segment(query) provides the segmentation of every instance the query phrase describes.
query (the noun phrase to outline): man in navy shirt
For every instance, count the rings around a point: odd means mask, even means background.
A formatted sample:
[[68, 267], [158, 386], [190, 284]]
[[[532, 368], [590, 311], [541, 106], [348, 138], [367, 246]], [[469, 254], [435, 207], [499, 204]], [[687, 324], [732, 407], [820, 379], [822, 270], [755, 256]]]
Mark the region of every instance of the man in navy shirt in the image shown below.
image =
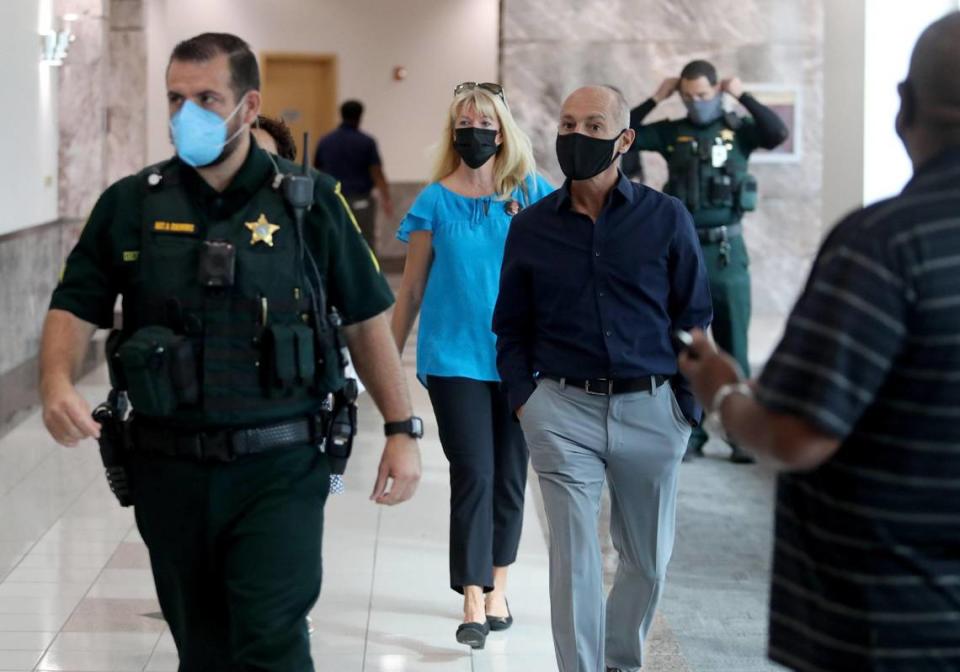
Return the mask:
[[342, 125], [321, 139], [317, 146], [314, 158], [314, 167], [333, 176], [340, 182], [342, 193], [348, 202], [363, 236], [375, 251], [375, 235], [376, 213], [371, 193], [375, 187], [385, 215], [390, 219], [393, 215], [393, 206], [375, 139], [359, 129], [364, 107], [358, 100], [348, 100], [341, 105]]
[[[550, 583], [553, 633], [560, 672], [640, 669], [644, 642], [661, 592], [673, 544], [677, 473], [691, 429], [701, 412], [678, 371], [670, 335], [672, 329], [708, 326], [712, 313], [707, 275], [691, 216], [680, 201], [628, 180], [619, 170], [620, 157], [634, 142], [626, 100], [610, 87], [587, 87], [574, 92], [563, 105], [557, 140], [558, 159], [567, 179], [562, 188], [515, 216], [508, 236], [493, 327], [497, 335], [498, 368], [512, 407], [519, 416], [540, 483], [550, 532]], [[601, 489], [606, 476], [611, 494], [611, 532], [620, 563], [604, 614], [602, 563], [597, 528]]]

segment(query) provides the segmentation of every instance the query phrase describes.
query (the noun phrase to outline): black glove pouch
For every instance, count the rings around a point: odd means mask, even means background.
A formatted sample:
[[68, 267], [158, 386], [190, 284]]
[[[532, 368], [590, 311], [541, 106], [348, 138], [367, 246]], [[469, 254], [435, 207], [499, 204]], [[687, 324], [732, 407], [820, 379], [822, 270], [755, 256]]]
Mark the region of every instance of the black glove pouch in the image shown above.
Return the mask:
[[170, 328], [159, 326], [149, 326], [139, 330], [117, 348], [117, 357], [126, 383], [128, 396], [134, 409], [140, 414], [157, 417], [169, 416], [178, 406], [198, 403], [199, 387], [196, 369], [196, 359], [192, 343], [184, 336], [175, 334]]

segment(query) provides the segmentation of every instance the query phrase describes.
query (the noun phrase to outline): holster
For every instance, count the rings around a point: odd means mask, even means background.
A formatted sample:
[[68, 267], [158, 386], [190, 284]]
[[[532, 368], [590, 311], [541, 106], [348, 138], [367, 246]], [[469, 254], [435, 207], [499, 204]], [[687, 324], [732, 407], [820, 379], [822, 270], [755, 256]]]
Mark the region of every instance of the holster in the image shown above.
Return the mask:
[[122, 392], [112, 389], [107, 401], [97, 406], [92, 413], [93, 419], [101, 425], [99, 444], [101, 457], [110, 489], [124, 508], [132, 505], [132, 490], [128, 470], [128, 460], [130, 445], [128, 423], [124, 419], [126, 408], [126, 399]]
[[345, 384], [331, 396], [325, 410], [321, 414], [322, 422], [325, 422], [326, 433], [323, 446], [330, 464], [331, 474], [342, 475], [351, 456], [354, 439], [357, 432], [357, 406], [358, 388], [357, 381], [351, 378], [346, 380]]

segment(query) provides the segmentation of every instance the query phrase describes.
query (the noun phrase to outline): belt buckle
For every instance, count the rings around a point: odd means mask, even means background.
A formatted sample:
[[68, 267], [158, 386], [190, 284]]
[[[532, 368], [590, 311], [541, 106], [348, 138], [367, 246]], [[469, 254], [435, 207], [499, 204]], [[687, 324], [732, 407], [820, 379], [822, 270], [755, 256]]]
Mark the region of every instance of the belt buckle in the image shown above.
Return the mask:
[[203, 462], [217, 462], [222, 463], [231, 462], [236, 458], [232, 446], [232, 438], [231, 434], [223, 430], [211, 432], [203, 432], [198, 435], [198, 445], [200, 453], [200, 460]]
[[606, 385], [606, 390], [602, 391], [595, 391], [591, 389], [591, 379], [587, 379], [585, 382], [584, 389], [588, 395], [599, 396], [608, 396], [612, 395], [613, 383], [613, 379], [599, 378], [596, 381], [603, 381]]

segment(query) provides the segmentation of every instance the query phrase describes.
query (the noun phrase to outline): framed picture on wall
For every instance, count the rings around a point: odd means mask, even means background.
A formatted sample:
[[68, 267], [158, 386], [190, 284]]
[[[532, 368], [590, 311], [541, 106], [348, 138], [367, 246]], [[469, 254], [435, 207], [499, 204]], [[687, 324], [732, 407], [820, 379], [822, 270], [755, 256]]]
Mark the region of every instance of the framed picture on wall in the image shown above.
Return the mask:
[[799, 162], [802, 157], [802, 88], [798, 85], [762, 83], [744, 83], [744, 90], [750, 93], [760, 102], [773, 110], [783, 120], [790, 132], [788, 139], [782, 144], [772, 150], [757, 149], [751, 156], [751, 162], [764, 163], [784, 163]]

